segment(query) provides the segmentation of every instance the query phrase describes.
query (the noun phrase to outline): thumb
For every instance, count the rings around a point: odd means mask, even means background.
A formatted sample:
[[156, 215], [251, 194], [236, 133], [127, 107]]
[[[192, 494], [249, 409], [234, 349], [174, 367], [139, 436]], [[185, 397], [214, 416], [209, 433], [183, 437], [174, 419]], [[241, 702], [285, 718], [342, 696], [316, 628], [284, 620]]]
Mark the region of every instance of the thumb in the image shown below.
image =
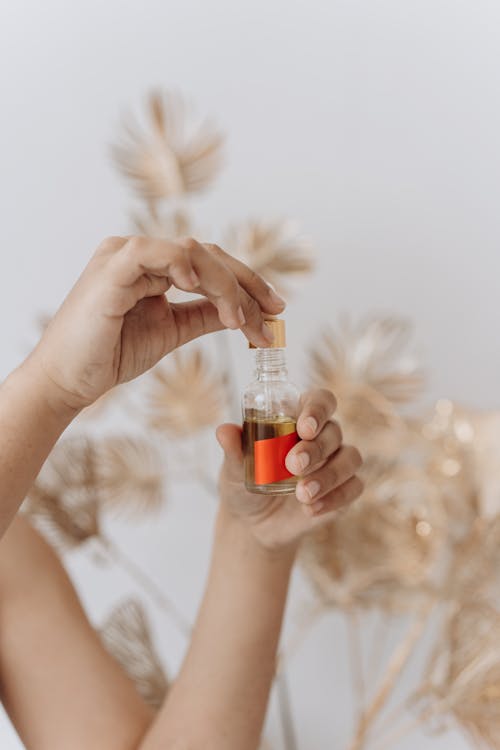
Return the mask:
[[224, 451], [226, 460], [232, 468], [240, 469], [243, 461], [242, 440], [242, 431], [241, 427], [235, 424], [226, 423], [219, 426], [216, 431], [217, 440]]

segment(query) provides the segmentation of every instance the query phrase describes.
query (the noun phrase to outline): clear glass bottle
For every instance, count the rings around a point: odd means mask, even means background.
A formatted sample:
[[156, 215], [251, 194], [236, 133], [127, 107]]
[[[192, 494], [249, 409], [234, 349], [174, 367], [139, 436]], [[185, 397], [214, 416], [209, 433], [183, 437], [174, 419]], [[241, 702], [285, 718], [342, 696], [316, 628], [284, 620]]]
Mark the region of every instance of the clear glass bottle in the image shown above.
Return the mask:
[[242, 401], [243, 415], [243, 445], [246, 488], [251, 492], [262, 494], [289, 494], [295, 491], [297, 477], [289, 473], [285, 465], [285, 458], [288, 452], [299, 439], [296, 430], [296, 422], [298, 414], [299, 394], [298, 389], [288, 379], [285, 354], [285, 325], [283, 320], [273, 319], [265, 322], [273, 331], [274, 341], [270, 348], [255, 348], [256, 378], [245, 390]]

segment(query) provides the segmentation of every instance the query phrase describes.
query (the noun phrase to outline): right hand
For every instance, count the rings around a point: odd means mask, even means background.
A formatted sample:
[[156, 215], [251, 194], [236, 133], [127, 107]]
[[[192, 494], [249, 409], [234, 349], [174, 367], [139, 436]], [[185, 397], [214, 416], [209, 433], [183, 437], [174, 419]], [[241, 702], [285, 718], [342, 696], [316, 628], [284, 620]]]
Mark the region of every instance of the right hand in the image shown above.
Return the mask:
[[[172, 241], [142, 237], [110, 237], [102, 243], [46, 330], [39, 344], [28, 360], [51, 392], [52, 402], [77, 411], [91, 404], [112, 387], [136, 377], [150, 368], [169, 352], [198, 336], [225, 328], [241, 329], [250, 341], [257, 346], [268, 346], [270, 333], [264, 322], [264, 314], [279, 314], [286, 304], [259, 275], [215, 245], [201, 244], [192, 239]], [[200, 294], [200, 299], [182, 303], [170, 303], [164, 294], [172, 285], [184, 291]]]

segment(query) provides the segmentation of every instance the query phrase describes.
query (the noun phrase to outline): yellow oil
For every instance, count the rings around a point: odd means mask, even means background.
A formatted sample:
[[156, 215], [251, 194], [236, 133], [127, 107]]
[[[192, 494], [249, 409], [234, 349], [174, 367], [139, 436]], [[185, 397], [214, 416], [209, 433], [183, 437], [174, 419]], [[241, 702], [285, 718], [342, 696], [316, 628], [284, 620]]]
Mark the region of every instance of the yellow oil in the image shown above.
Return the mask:
[[268, 484], [255, 484], [255, 475], [254, 447], [255, 441], [278, 437], [296, 432], [296, 422], [293, 418], [280, 416], [261, 418], [253, 415], [250, 410], [245, 416], [243, 424], [243, 435], [242, 439], [244, 458], [246, 488], [253, 493], [266, 494], [290, 494], [295, 492], [297, 477], [293, 476]]

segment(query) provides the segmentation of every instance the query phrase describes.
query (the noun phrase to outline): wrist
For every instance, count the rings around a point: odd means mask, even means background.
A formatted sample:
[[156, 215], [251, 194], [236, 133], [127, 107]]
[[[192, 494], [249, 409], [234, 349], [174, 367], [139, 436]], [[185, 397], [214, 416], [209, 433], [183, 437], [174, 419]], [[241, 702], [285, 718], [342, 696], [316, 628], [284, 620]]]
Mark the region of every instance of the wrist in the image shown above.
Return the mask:
[[76, 418], [81, 410], [71, 403], [52, 380], [32, 353], [7, 379], [7, 384], [18, 389], [26, 397], [35, 402], [38, 411], [42, 411], [45, 416], [56, 426], [60, 428], [61, 432]]
[[261, 559], [265, 562], [276, 563], [282, 563], [291, 567], [293, 564], [298, 550], [299, 542], [295, 540], [286, 544], [274, 545], [267, 545], [261, 541], [252, 524], [232, 513], [224, 503], [220, 503], [216, 524], [216, 540], [227, 542], [237, 545], [248, 555]]

